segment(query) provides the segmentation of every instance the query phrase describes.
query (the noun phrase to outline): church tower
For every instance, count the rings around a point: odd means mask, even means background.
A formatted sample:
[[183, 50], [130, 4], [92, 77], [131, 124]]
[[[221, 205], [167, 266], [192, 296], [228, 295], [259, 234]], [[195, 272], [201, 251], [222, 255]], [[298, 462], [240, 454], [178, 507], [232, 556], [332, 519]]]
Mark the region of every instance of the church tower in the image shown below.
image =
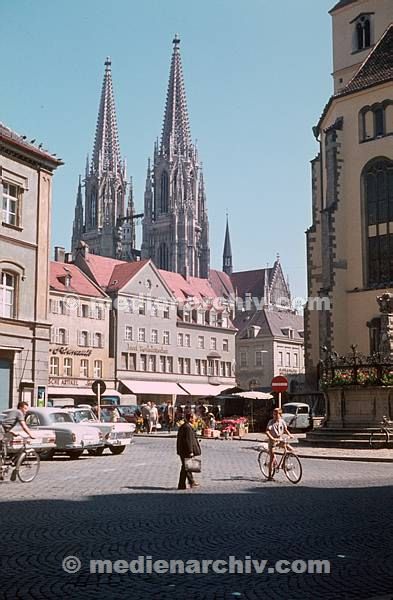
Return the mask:
[[105, 70], [98, 115], [93, 152], [91, 163], [87, 161], [85, 177], [85, 192], [84, 225], [81, 231], [80, 218], [81, 213], [83, 218], [83, 207], [81, 207], [81, 191], [78, 194], [72, 241], [73, 254], [82, 240], [88, 244], [90, 252], [113, 258], [130, 258], [129, 248], [135, 237], [133, 230], [132, 219], [127, 225], [124, 218], [134, 209], [131, 188], [127, 209], [126, 208], [127, 185], [125, 161], [121, 159], [111, 71], [111, 62], [108, 57], [105, 62]]
[[230, 276], [232, 275], [233, 268], [232, 261], [232, 253], [231, 246], [229, 228], [228, 217], [227, 215], [226, 228], [224, 245], [223, 256], [223, 269], [222, 267], [223, 272]]
[[180, 40], [176, 34], [174, 41], [161, 142], [155, 144], [153, 164], [148, 166], [145, 193], [142, 250], [142, 258], [151, 258], [159, 268], [180, 273], [186, 277], [192, 276], [208, 278], [210, 264], [209, 231], [205, 192], [202, 169], [198, 156], [196, 145], [192, 143], [191, 138], [180, 52]]

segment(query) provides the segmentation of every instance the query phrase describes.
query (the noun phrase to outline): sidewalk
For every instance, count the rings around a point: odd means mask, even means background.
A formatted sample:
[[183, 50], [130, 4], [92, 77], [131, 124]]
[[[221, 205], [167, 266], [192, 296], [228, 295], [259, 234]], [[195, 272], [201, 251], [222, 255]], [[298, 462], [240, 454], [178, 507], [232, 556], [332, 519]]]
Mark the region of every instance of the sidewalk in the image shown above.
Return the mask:
[[[300, 458], [335, 460], [354, 461], [371, 462], [382, 462], [393, 463], [393, 449], [368, 450], [333, 448], [324, 448], [302, 447], [301, 440], [305, 437], [304, 433], [294, 436], [301, 442], [293, 445]], [[233, 441], [253, 442], [255, 445], [255, 451], [267, 439], [265, 434], [259, 433], [255, 434], [251, 433], [240, 439], [236, 437]], [[139, 437], [166, 439], [176, 438], [178, 432], [157, 432], [150, 434], [135, 434], [135, 440]], [[206, 443], [222, 443], [229, 444], [231, 440], [204, 438], [200, 438]]]

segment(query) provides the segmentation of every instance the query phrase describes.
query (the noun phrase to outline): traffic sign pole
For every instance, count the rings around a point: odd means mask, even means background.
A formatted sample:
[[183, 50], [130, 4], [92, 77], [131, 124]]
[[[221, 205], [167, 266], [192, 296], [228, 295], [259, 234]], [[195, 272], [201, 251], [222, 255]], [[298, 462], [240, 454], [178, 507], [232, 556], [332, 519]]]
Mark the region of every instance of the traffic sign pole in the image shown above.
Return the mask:
[[101, 419], [101, 385], [102, 384], [98, 383], [97, 388], [97, 397], [98, 401], [97, 410], [99, 422]]
[[271, 385], [272, 391], [278, 393], [278, 408], [281, 408], [282, 402], [282, 393], [287, 391], [288, 387], [288, 380], [283, 376], [277, 376], [273, 378]]

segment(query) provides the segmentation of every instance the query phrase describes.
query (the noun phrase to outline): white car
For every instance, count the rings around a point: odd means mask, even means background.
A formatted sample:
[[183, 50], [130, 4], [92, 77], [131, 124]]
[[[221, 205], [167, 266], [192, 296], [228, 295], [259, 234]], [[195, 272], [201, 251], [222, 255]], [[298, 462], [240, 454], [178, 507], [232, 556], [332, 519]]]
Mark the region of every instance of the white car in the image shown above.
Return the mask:
[[103, 434], [105, 446], [99, 447], [95, 449], [88, 449], [89, 454], [98, 456], [102, 454], [106, 446], [115, 455], [121, 454], [132, 441], [133, 436], [135, 429], [135, 425], [124, 421], [103, 422], [98, 419], [90, 407], [77, 407], [64, 409], [72, 415], [75, 422], [98, 429]]
[[41, 457], [49, 459], [56, 453], [65, 453], [72, 459], [76, 459], [80, 457], [85, 449], [91, 449], [104, 448], [104, 443], [103, 434], [98, 430], [75, 422], [72, 417], [66, 410], [58, 408], [40, 408], [30, 407], [25, 418], [27, 426], [33, 430], [37, 429], [39, 431], [54, 430], [56, 437], [56, 447], [41, 453]]
[[[39, 453], [53, 449], [56, 447], [56, 435], [54, 429], [49, 429], [44, 431], [35, 431], [34, 438], [28, 440], [28, 446], [34, 448]], [[27, 435], [22, 429], [19, 424], [14, 426], [13, 431], [19, 435], [13, 436], [9, 436], [7, 440], [7, 452], [11, 454], [19, 451], [23, 446], [23, 444], [27, 437]], [[5, 417], [9, 409], [0, 414], [0, 424], [3, 417]]]

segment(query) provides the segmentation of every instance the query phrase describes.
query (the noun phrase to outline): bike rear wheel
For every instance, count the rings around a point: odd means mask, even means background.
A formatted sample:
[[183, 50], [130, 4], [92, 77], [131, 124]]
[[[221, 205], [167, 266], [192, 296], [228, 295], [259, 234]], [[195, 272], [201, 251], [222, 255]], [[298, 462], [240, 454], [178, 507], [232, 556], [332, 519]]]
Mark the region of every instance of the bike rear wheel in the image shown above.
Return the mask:
[[[264, 449], [259, 452], [258, 459], [258, 461], [261, 472], [263, 476], [267, 479], [269, 478], [269, 473], [270, 455], [268, 451]], [[275, 467], [273, 462], [271, 477], [272, 476], [273, 478], [275, 471]]]
[[296, 484], [301, 480], [302, 476], [302, 467], [299, 458], [295, 454], [291, 453], [287, 453], [284, 459], [283, 467], [286, 476], [291, 483]]
[[383, 448], [388, 446], [388, 441], [389, 441], [387, 432], [383, 430], [379, 430], [381, 431], [376, 431], [372, 433], [371, 433], [369, 441], [370, 448], [374, 449]]
[[38, 473], [40, 465], [40, 458], [38, 454], [35, 450], [31, 448], [23, 452], [18, 458], [15, 467], [16, 472], [19, 479], [22, 483], [28, 483], [34, 480]]

